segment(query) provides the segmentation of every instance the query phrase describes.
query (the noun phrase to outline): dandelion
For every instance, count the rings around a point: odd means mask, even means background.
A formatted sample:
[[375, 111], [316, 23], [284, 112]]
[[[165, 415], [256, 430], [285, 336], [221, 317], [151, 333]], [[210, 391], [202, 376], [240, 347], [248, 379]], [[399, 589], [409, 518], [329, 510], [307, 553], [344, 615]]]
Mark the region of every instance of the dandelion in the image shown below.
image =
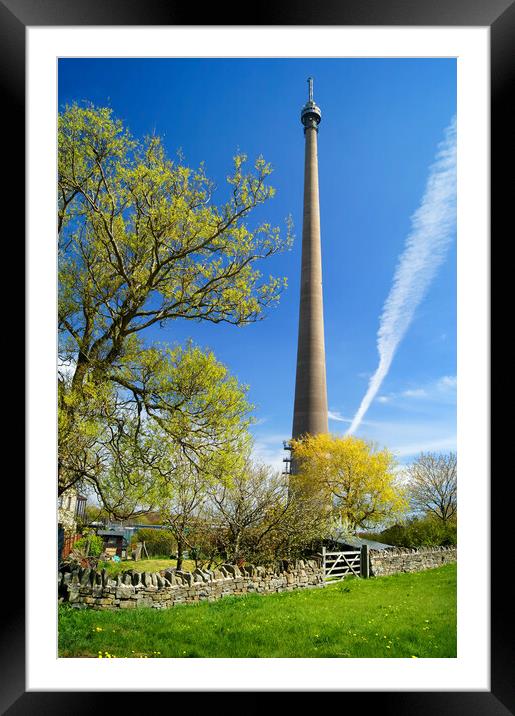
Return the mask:
[[98, 626], [97, 626], [94, 628], [96, 632], [100, 632], [103, 631], [103, 628], [102, 628]]

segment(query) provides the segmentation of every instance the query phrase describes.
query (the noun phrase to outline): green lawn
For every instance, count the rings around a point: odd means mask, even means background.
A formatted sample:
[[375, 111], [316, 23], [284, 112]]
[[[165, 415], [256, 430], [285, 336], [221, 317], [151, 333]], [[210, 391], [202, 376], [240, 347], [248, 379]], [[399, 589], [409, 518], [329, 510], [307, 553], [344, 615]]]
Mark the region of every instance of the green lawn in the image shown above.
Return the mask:
[[144, 608], [132, 611], [109, 611], [77, 610], [65, 605], [59, 606], [59, 656], [64, 657], [137, 657], [377, 657], [409, 658], [414, 657], [456, 657], [456, 564], [452, 564], [424, 572], [363, 580], [352, 577], [323, 589], [310, 589], [275, 594], [226, 597], [215, 602], [176, 606], [167, 610]]
[[[106, 568], [109, 575], [113, 576], [124, 571], [131, 569], [140, 572], [158, 572], [167, 568], [176, 567], [177, 563], [177, 559], [163, 558], [154, 558], [150, 559], [144, 559], [136, 561], [131, 560], [116, 562], [111, 561], [98, 563], [98, 569]], [[195, 568], [195, 562], [192, 560], [183, 560], [182, 570], [193, 571]]]

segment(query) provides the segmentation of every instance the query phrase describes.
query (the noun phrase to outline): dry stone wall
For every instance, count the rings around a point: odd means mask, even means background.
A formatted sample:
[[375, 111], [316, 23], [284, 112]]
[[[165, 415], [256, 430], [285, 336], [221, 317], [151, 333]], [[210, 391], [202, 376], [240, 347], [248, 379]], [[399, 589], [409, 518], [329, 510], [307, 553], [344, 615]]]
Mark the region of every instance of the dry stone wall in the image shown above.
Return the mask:
[[[177, 604], [216, 600], [225, 596], [253, 593], [271, 593], [326, 586], [320, 559], [290, 561], [282, 560], [275, 568], [246, 565], [240, 568], [236, 565], [226, 564], [212, 571], [197, 569], [192, 572], [170, 569], [154, 573], [129, 570], [110, 578], [106, 570], [74, 569], [64, 566], [58, 574], [58, 600], [79, 609], [90, 608], [100, 610], [127, 609], [143, 607], [162, 609], [171, 607]], [[416, 572], [441, 566], [457, 560], [457, 549], [453, 547], [411, 550], [401, 549], [382, 551], [369, 550], [370, 576], [384, 576], [402, 572]]]
[[59, 601], [69, 602], [75, 608], [91, 608], [99, 610], [130, 609], [142, 607], [151, 607], [159, 609], [169, 608], [177, 604], [204, 601], [213, 601], [225, 596], [252, 593], [266, 593], [288, 591], [301, 588], [324, 587], [323, 573], [318, 560], [298, 560], [294, 562], [283, 560], [274, 568], [256, 567], [248, 564], [240, 569], [237, 565], [226, 564], [212, 571], [196, 569], [192, 572], [169, 569], [156, 573], [140, 572], [129, 570], [112, 578], [105, 570], [99, 571], [84, 568], [71, 571], [59, 571], [58, 576], [58, 589]]
[[437, 548], [417, 549], [399, 549], [383, 551], [370, 550], [370, 576], [384, 576], [401, 572], [416, 572], [441, 566], [448, 563], [457, 561], [457, 547], [435, 547]]

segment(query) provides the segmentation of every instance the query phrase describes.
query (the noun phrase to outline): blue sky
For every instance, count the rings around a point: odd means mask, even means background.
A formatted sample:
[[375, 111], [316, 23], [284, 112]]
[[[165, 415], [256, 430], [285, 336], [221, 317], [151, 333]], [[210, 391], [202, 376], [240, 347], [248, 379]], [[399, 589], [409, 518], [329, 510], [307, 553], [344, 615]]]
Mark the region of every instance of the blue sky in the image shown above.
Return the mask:
[[[344, 434], [359, 407], [378, 364], [377, 334], [384, 305], [391, 290], [396, 268], [412, 228], [411, 217], [421, 203], [438, 146], [456, 111], [456, 62], [450, 59], [94, 59], [62, 59], [59, 63], [59, 106], [80, 99], [111, 107], [137, 137], [154, 131], [162, 136], [170, 154], [181, 148], [189, 165], [205, 162], [207, 174], [216, 181], [221, 201], [234, 154], [241, 149], [251, 160], [261, 153], [275, 168], [269, 182], [277, 189], [276, 197], [254, 214], [256, 223], [264, 219], [285, 228], [285, 216], [292, 214], [296, 238], [293, 249], [261, 264], [263, 273], [288, 277], [288, 289], [264, 321], [243, 328], [178, 321], [146, 333], [148, 340], [182, 342], [189, 337], [212, 350], [249, 389], [258, 422], [254, 427], [256, 456], [278, 466], [284, 454], [281, 441], [291, 435], [296, 357], [302, 212], [304, 138], [299, 116], [307, 95], [306, 77], [314, 76], [314, 97], [322, 112], [319, 138], [319, 170], [328, 397], [331, 433]], [[383, 381], [355, 433], [393, 449], [401, 462], [409, 462], [421, 450], [447, 451], [456, 447], [456, 246], [453, 234], [399, 345]]]

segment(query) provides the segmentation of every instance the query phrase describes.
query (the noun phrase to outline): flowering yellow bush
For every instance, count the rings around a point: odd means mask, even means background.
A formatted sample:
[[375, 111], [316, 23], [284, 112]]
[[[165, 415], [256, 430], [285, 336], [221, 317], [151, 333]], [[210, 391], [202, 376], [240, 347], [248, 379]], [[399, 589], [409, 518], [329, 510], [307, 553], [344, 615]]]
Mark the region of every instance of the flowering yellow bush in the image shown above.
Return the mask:
[[353, 532], [358, 527], [367, 527], [379, 522], [396, 521], [408, 508], [405, 491], [399, 483], [395, 472], [396, 462], [392, 453], [385, 448], [380, 450], [368, 441], [351, 436], [340, 437], [327, 434], [321, 434], [313, 436], [308, 435], [301, 439], [292, 440], [292, 454], [298, 470], [292, 481], [302, 488], [316, 491], [325, 496], [328, 507], [332, 509], [343, 525]]

